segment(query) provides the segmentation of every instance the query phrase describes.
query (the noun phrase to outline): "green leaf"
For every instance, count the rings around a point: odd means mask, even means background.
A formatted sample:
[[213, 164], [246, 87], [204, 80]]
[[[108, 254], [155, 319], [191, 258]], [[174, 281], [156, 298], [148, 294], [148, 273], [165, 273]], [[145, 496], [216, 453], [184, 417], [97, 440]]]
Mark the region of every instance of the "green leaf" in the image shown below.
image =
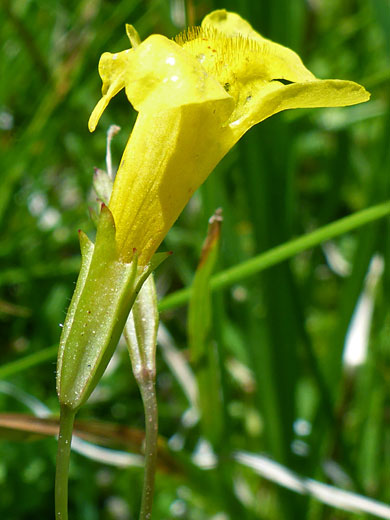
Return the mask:
[[221, 387], [217, 346], [212, 337], [212, 312], [210, 290], [210, 277], [217, 259], [221, 224], [222, 219], [219, 212], [211, 218], [207, 237], [204, 244], [199, 264], [195, 275], [191, 297], [189, 304], [188, 331], [190, 357], [198, 384], [200, 415], [201, 413], [201, 424], [204, 436], [215, 446], [220, 440], [223, 428], [223, 421]]

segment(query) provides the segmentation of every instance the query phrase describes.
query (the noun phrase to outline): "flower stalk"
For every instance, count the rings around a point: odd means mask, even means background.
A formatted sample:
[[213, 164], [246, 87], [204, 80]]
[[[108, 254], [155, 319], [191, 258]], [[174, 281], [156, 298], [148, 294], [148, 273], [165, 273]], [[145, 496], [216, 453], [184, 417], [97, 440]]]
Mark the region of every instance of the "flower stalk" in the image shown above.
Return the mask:
[[150, 520], [152, 512], [158, 441], [158, 415], [155, 382], [156, 375], [155, 354], [159, 319], [156, 292], [152, 274], [145, 282], [135, 302], [126, 324], [124, 333], [131, 361], [133, 373], [139, 387], [143, 403], [145, 416], [145, 436], [144, 453], [145, 459], [143, 488], [140, 515], [140, 520]]
[[68, 520], [68, 478], [72, 436], [73, 427], [75, 412], [67, 407], [62, 405], [61, 409], [60, 420], [60, 426], [58, 440], [57, 461], [56, 466], [55, 489], [55, 502], [56, 520]]
[[149, 520], [152, 516], [152, 511], [154, 492], [154, 486], [157, 456], [158, 436], [158, 412], [155, 385], [155, 377], [146, 377], [143, 381], [137, 380], [143, 402], [145, 417], [145, 434], [144, 455], [145, 459], [144, 466], [144, 478], [140, 513], [139, 520]]

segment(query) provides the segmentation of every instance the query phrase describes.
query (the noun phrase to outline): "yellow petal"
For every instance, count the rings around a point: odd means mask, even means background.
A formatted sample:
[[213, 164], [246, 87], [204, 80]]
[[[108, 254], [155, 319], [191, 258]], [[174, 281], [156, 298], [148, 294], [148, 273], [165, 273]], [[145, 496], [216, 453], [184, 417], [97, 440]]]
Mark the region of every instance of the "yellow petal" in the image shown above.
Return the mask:
[[243, 135], [246, 131], [254, 125], [275, 114], [286, 109], [303, 108], [330, 107], [338, 107], [352, 105], [366, 101], [370, 98], [370, 94], [360, 85], [352, 81], [336, 80], [316, 80], [300, 83], [294, 83], [290, 85], [284, 85], [277, 81], [270, 83], [267, 89], [262, 89], [252, 95], [249, 90], [247, 93], [250, 97], [247, 102], [248, 106], [243, 116], [238, 120], [231, 124], [231, 126], [237, 134]]
[[134, 48], [138, 47], [141, 43], [141, 39], [138, 33], [134, 27], [134, 26], [130, 24], [126, 24], [126, 32], [132, 46]]
[[[189, 30], [186, 34], [179, 36], [178, 41], [184, 49], [202, 61], [202, 66], [219, 81], [234, 99], [235, 107], [229, 122], [235, 133], [240, 136], [253, 125], [282, 110], [293, 108], [336, 106], [344, 106], [367, 101], [369, 96], [365, 89], [356, 83], [338, 80], [320, 81], [305, 67], [300, 58], [294, 51], [264, 38], [252, 28], [250, 24], [234, 13], [220, 10], [211, 13], [203, 20], [201, 28]], [[286, 80], [293, 84], [285, 85], [282, 80]]]
[[228, 60], [229, 66], [232, 60], [234, 70], [240, 62], [242, 71], [247, 67], [247, 74], [259, 74], [267, 80], [284, 79], [294, 82], [305, 81], [314, 79], [314, 75], [304, 66], [300, 57], [290, 49], [265, 38], [255, 31], [250, 24], [235, 13], [228, 12], [224, 10], [219, 10], [211, 13], [203, 19], [201, 26], [203, 32], [209, 35], [217, 34], [222, 42], [225, 37], [225, 45]]
[[94, 131], [101, 116], [110, 101], [121, 89], [125, 87], [125, 79], [126, 75], [128, 58], [133, 52], [133, 50], [127, 49], [128, 50], [113, 54], [107, 52], [102, 55], [99, 62], [99, 73], [103, 81], [102, 90], [103, 97], [99, 101], [93, 111], [88, 122], [88, 127], [91, 132]]
[[147, 263], [195, 191], [203, 182], [234, 143], [234, 137], [229, 127], [221, 127], [220, 118], [216, 116], [214, 100], [198, 104], [189, 104], [154, 113], [143, 111], [139, 114], [123, 156], [116, 178], [109, 206], [114, 215], [117, 232], [117, 241], [119, 253], [125, 261], [132, 257], [133, 248], [137, 249], [139, 256], [139, 262], [142, 266]]
[[223, 10], [218, 10], [211, 13], [204, 18], [202, 22], [202, 28], [212, 28], [230, 38], [242, 36], [253, 42], [259, 43], [257, 59], [258, 62], [266, 62], [269, 75], [269, 79], [284, 79], [295, 82], [314, 79], [314, 75], [304, 66], [300, 57], [292, 50], [284, 46], [265, 38], [253, 29], [251, 25], [237, 14]]
[[176, 43], [161, 35], [153, 35], [148, 38], [137, 48], [129, 59], [127, 66], [126, 82], [126, 93], [129, 100], [137, 111], [159, 111], [188, 104], [199, 103], [210, 100], [223, 101], [221, 106], [228, 107], [224, 114], [220, 113], [222, 119], [227, 119], [232, 109], [232, 101], [229, 96], [215, 79], [204, 70], [198, 61], [187, 53]]
[[[235, 102], [235, 109], [231, 117], [231, 122], [240, 119], [248, 109], [247, 100], [256, 93], [263, 89], [267, 90], [278, 87], [269, 83], [279, 80], [286, 80], [292, 82], [310, 81], [315, 79], [314, 75], [305, 67], [297, 54], [289, 49], [264, 38], [253, 30], [250, 25], [235, 14], [222, 11], [216, 11], [222, 15], [216, 18], [213, 13], [204, 20], [201, 28], [192, 29], [176, 38], [178, 42], [189, 53], [200, 61], [204, 69], [218, 81], [233, 98]], [[226, 23], [218, 24], [218, 20], [226, 13]]]
[[261, 37], [252, 27], [248, 22], [235, 13], [226, 11], [225, 9], [220, 9], [212, 12], [205, 16], [202, 22], [201, 26], [204, 27], [210, 26], [214, 28], [228, 36], [236, 36], [241, 35], [253, 38]]
[[129, 27], [128, 32], [135, 44], [133, 49], [116, 55], [104, 54], [98, 67], [103, 80], [103, 96], [91, 116], [90, 129], [94, 128], [102, 112], [113, 95], [124, 87], [128, 98], [139, 114], [125, 150], [115, 181], [109, 205], [115, 219], [117, 245], [121, 258], [127, 261], [131, 259], [133, 248], [137, 249], [141, 266], [147, 263], [194, 192], [228, 151], [251, 126], [280, 111], [291, 108], [351, 105], [369, 99], [369, 95], [361, 86], [349, 81], [333, 80], [317, 80], [292, 50], [267, 40], [253, 30], [249, 24], [234, 13], [215, 11], [205, 18], [201, 28], [194, 28], [177, 38], [176, 43], [160, 35], [152, 35], [140, 44]]
[[140, 44], [132, 53], [126, 64], [125, 86], [127, 96], [139, 114], [124, 153], [115, 181], [109, 206], [116, 222], [118, 250], [123, 259], [130, 260], [134, 247], [138, 250], [140, 265], [146, 264], [194, 192], [205, 179], [234, 142], [231, 129], [226, 124], [234, 107], [234, 101], [215, 79], [207, 74], [199, 62], [175, 43], [162, 36], [153, 35]]

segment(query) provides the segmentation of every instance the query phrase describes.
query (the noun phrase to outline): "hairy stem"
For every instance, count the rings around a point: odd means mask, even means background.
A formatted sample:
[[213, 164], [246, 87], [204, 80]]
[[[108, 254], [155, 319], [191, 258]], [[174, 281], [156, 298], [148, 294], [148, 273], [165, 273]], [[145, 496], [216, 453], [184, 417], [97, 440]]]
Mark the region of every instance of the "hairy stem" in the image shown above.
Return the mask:
[[154, 490], [154, 484], [156, 464], [157, 454], [158, 424], [158, 419], [157, 404], [155, 388], [155, 380], [154, 376], [148, 374], [144, 379], [138, 381], [139, 386], [143, 402], [145, 414], [145, 455], [144, 478], [142, 498], [140, 516], [140, 520], [150, 520], [152, 517], [152, 510]]
[[69, 464], [74, 417], [75, 417], [75, 411], [65, 406], [61, 406], [60, 421], [60, 427], [58, 441], [55, 488], [55, 502], [56, 520], [68, 520], [68, 478]]

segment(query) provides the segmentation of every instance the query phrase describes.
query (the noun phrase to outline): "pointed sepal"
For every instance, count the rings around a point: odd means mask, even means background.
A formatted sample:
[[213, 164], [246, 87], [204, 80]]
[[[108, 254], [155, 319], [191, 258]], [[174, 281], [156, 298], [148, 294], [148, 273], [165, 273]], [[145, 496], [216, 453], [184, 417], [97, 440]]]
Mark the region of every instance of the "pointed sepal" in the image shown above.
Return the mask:
[[112, 190], [113, 185], [113, 181], [108, 174], [108, 173], [103, 170], [96, 168], [94, 173], [93, 180], [93, 186], [97, 196], [104, 204], [108, 205]]

